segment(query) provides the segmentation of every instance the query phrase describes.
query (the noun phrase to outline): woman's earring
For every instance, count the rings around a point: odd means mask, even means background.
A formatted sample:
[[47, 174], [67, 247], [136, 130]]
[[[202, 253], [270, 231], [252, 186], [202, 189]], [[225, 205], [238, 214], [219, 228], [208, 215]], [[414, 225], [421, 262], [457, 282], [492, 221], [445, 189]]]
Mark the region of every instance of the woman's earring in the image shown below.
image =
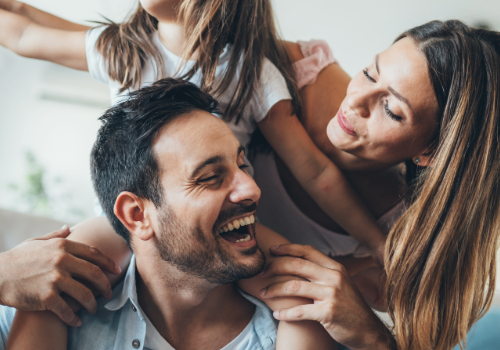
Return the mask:
[[420, 162], [420, 157], [419, 159], [418, 157], [414, 159], [414, 163], [418, 165]]

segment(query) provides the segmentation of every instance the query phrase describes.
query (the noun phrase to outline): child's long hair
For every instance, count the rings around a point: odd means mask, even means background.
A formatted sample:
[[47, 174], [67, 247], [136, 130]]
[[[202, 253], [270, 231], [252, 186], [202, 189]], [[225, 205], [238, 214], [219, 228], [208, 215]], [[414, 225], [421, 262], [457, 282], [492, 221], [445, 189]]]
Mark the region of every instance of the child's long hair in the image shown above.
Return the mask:
[[405, 32], [397, 39], [410, 38], [426, 57], [429, 74], [439, 106], [438, 130], [434, 142], [436, 147], [430, 166], [411, 182], [415, 196], [409, 209], [396, 224], [389, 235], [386, 249], [387, 293], [389, 312], [395, 324], [394, 330], [399, 350], [447, 350], [465, 340], [468, 330], [490, 307], [494, 293], [496, 272], [496, 253], [499, 247], [500, 225], [500, 33], [469, 27], [458, 21], [439, 22], [435, 21]]
[[[224, 112], [224, 120], [229, 121], [234, 119], [238, 122], [245, 108], [251, 99], [261, 75], [264, 59], [269, 59], [284, 76], [293, 101], [295, 113], [300, 113], [298, 102], [298, 91], [295, 81], [292, 65], [284, 43], [278, 39], [270, 0], [184, 0], [179, 9], [179, 15], [185, 25], [186, 46], [182, 56], [186, 62], [197, 50], [198, 58], [192, 69], [182, 78], [189, 79], [200, 69], [202, 74], [201, 89], [217, 98], [227, 90], [234, 77], [238, 77], [237, 85], [227, 108]], [[137, 11], [126, 21], [120, 24], [110, 23], [98, 40], [96, 48], [105, 59], [110, 78], [121, 83], [121, 92], [127, 89], [140, 87], [142, 71], [148, 61], [156, 62], [157, 72], [157, 79], [164, 78], [163, 60], [159, 51], [153, 42], [153, 34], [157, 31], [158, 21], [144, 10], [140, 3]], [[219, 58], [227, 44], [233, 44], [227, 69], [222, 79], [216, 84], [214, 80]]]

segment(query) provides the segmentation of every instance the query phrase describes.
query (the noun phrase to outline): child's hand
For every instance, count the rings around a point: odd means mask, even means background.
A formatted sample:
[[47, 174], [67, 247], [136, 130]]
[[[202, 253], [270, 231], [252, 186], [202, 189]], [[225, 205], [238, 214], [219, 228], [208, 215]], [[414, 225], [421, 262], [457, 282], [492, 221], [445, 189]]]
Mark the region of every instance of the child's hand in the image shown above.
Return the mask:
[[387, 312], [387, 308], [385, 300], [382, 292], [386, 277], [384, 270], [376, 267], [372, 267], [362, 271], [352, 277], [353, 281], [358, 288], [367, 304], [371, 307], [379, 311]]

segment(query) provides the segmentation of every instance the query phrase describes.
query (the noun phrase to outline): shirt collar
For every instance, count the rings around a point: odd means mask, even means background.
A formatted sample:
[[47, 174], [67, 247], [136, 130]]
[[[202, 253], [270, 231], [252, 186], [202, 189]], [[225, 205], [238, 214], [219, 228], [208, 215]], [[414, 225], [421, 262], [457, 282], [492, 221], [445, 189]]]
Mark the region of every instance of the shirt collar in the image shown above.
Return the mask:
[[138, 302], [136, 283], [136, 259], [134, 253], [131, 258], [127, 272], [124, 279], [120, 291], [120, 285], [116, 286], [113, 291], [113, 296], [109, 302], [103, 307], [111, 311], [116, 311], [124, 307], [129, 299], [131, 303], [135, 308], [139, 314], [140, 318], [144, 320], [144, 316]]

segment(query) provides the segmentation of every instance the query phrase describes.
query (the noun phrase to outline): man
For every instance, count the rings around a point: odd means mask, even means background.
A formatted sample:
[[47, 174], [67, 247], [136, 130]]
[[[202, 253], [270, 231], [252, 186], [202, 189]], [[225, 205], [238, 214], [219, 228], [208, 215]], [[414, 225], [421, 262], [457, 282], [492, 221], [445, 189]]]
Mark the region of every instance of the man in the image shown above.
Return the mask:
[[225, 123], [210, 113], [216, 112], [216, 101], [191, 84], [173, 79], [166, 79], [133, 94], [130, 100], [111, 109], [101, 118], [103, 123], [92, 152], [92, 175], [95, 188], [104, 210], [114, 229], [127, 241], [134, 253], [123, 283], [116, 288], [111, 301], [100, 299], [95, 315], [81, 314], [83, 327], [69, 329], [68, 349], [186, 348], [191, 349], [211, 348], [268, 349], [275, 347], [276, 325], [271, 313], [264, 304], [249, 296], [241, 294], [233, 282], [254, 276], [264, 268], [265, 258], [255, 239], [255, 213], [260, 191], [245, 169], [244, 150]]

